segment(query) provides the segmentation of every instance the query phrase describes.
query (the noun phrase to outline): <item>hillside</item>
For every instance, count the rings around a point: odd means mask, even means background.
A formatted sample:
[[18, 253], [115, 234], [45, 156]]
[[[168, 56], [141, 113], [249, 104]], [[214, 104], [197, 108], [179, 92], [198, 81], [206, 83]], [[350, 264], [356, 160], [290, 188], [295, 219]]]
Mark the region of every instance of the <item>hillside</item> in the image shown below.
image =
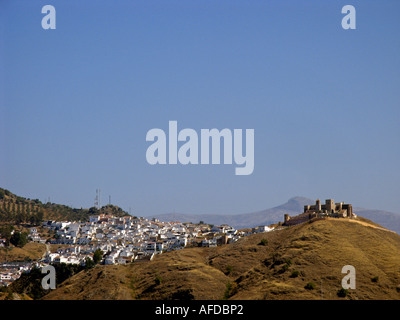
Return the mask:
[[383, 226], [400, 234], [400, 214], [390, 212], [381, 210], [376, 210], [360, 208], [354, 208], [354, 210], [357, 214], [358, 215], [371, 220]]
[[108, 214], [112, 214], [116, 216], [124, 216], [129, 214], [117, 206], [111, 205], [103, 206], [100, 210], [94, 207], [87, 209], [77, 209], [64, 205], [52, 203], [43, 203], [37, 199], [28, 199], [14, 194], [8, 190], [0, 188], [0, 222], [16, 223], [18, 224], [22, 223], [39, 224], [42, 220], [81, 221], [88, 221], [90, 215], [94, 215], [102, 213]]
[[[215, 248], [191, 248], [165, 253], [148, 262], [139, 262], [123, 266], [97, 266], [90, 270], [80, 272], [67, 280], [43, 298], [46, 299], [252, 299], [400, 299], [400, 236], [364, 219], [360, 219], [356, 222], [343, 219], [324, 219], [287, 228], [281, 230], [257, 234], [242, 238], [238, 242]], [[356, 289], [349, 289], [349, 294], [344, 298], [337, 295], [343, 276], [341, 270], [344, 265], [353, 265], [356, 270]]]
[[[148, 216], [150, 217], [154, 217], [162, 221], [174, 221], [191, 222], [196, 223], [200, 221], [203, 221], [210, 224], [220, 225], [226, 223], [238, 229], [255, 227], [261, 225], [268, 225], [278, 223], [279, 221], [283, 221], [283, 214], [288, 213], [291, 217], [303, 212], [304, 205], [314, 204], [316, 201], [303, 197], [293, 197], [283, 204], [276, 207], [255, 212], [233, 215], [225, 214], [227, 215], [191, 214], [172, 213]], [[354, 212], [359, 216], [372, 220], [387, 228], [400, 234], [400, 214], [379, 210], [375, 210], [360, 208], [354, 208]]]
[[39, 260], [43, 255], [46, 251], [46, 247], [45, 244], [30, 242], [25, 245], [25, 246], [21, 248], [13, 246], [8, 248], [4, 247], [0, 247], [0, 262], [14, 261], [12, 262], [18, 261], [22, 261]]

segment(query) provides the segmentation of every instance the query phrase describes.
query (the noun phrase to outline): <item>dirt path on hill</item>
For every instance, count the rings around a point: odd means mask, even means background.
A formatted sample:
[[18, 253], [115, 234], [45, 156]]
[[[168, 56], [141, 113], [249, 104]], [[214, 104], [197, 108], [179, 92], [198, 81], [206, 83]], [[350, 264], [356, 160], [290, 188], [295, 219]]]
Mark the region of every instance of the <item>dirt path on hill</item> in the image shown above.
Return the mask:
[[46, 247], [46, 249], [42, 256], [41, 260], [44, 260], [48, 252], [49, 254], [50, 252], [50, 245], [47, 243], [45, 243]]
[[[345, 220], [350, 222], [357, 223], [358, 223], [362, 225], [370, 227], [381, 230], [391, 232], [397, 234], [396, 232], [382, 227], [379, 227], [375, 225], [362, 221], [351, 219], [347, 219]], [[326, 219], [333, 220], [339, 220], [336, 218], [329, 218], [329, 217]]]

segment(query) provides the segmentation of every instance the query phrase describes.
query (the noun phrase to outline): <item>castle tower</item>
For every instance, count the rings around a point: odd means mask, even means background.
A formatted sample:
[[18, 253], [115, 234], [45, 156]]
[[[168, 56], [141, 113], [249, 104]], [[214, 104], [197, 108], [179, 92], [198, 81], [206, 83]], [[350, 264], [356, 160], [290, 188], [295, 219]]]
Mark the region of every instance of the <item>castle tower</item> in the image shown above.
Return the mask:
[[321, 207], [321, 202], [318, 198], [316, 201], [316, 206], [315, 204], [316, 209], [315, 207], [316, 212], [321, 212], [322, 208]]
[[335, 211], [335, 204], [333, 199], [327, 199], [325, 203], [326, 203], [325, 206], [328, 213], [331, 213]]
[[351, 218], [354, 217], [353, 214], [352, 210], [352, 206], [350, 203], [348, 206], [347, 212], [347, 216]]

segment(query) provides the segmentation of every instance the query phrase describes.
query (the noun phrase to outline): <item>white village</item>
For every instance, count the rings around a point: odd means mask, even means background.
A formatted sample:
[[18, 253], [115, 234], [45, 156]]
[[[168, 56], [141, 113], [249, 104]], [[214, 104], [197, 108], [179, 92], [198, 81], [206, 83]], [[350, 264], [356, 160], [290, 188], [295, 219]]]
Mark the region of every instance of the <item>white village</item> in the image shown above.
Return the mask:
[[29, 241], [46, 244], [47, 251], [39, 261], [15, 262], [5, 262], [0, 265], [0, 286], [7, 286], [20, 277], [23, 272], [28, 272], [33, 268], [41, 268], [47, 265], [59, 263], [85, 265], [88, 259], [92, 259], [96, 250], [101, 250], [102, 256], [100, 263], [106, 265], [136, 263], [152, 260], [155, 255], [174, 250], [178, 250], [193, 246], [212, 247], [236, 242], [239, 238], [247, 236], [253, 233], [273, 231], [269, 226], [259, 226], [254, 228], [239, 231], [227, 224], [215, 226], [202, 223], [162, 222], [155, 218], [151, 219], [131, 216], [118, 217], [111, 215], [102, 214], [90, 216], [88, 222], [50, 221], [44, 221], [41, 229], [50, 229], [55, 235], [50, 239], [43, 239], [37, 227], [30, 228]]

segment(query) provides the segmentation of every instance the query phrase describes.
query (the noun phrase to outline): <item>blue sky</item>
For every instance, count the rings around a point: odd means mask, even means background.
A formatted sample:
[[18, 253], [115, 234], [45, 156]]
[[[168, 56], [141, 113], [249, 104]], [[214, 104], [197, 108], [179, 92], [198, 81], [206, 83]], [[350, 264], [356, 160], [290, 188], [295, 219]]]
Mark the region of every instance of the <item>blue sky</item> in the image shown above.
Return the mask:
[[[140, 216], [174, 211], [188, 213], [244, 213], [279, 205], [294, 196], [349, 201], [352, 205], [398, 212], [400, 145], [400, 1], [393, 1], [158, 1], [18, 1], [0, 0], [0, 186], [22, 196], [80, 207], [92, 207], [97, 187], [102, 190], [103, 204], [108, 203], [109, 194], [113, 203]], [[250, 128], [255, 130], [255, 169], [251, 176], [235, 176], [234, 165], [148, 165], [145, 154], [150, 143], [145, 140], [147, 131], [153, 128], [168, 129], [168, 120], [178, 120], [178, 129]], [[357, 11], [357, 30], [343, 30], [341, 8], [347, 4], [353, 4]], [[51, 3], [56, 9], [56, 30], [43, 30], [41, 7]]]

